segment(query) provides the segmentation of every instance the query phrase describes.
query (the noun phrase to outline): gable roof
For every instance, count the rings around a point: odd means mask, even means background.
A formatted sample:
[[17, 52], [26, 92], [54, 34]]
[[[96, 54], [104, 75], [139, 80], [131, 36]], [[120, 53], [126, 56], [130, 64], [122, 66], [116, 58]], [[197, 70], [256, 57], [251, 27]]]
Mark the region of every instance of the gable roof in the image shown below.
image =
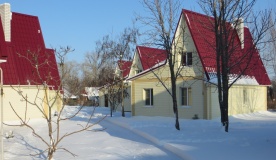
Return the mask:
[[[126, 61], [122, 60], [120, 61], [119, 59], [118, 64], [119, 69], [123, 71], [123, 76], [124, 78], [128, 76], [129, 74], [132, 62], [133, 61]], [[121, 66], [120, 64], [121, 62]]]
[[166, 64], [166, 56], [167, 58], [166, 50], [161, 49], [153, 48], [142, 46], [137, 46], [136, 48], [137, 52], [136, 53], [138, 54], [141, 64], [143, 68], [143, 71], [133, 76], [128, 78], [128, 80], [132, 80], [153, 70], [162, 66]]
[[[183, 9], [182, 12], [195, 45], [207, 77], [210, 79], [209, 73], [216, 72], [215, 47], [216, 45], [214, 32], [212, 31], [212, 27], [214, 20], [213, 18], [208, 16], [187, 10]], [[233, 66], [231, 74], [241, 74], [244, 68], [247, 67], [249, 68], [242, 74], [250, 77], [254, 77], [260, 85], [270, 85], [271, 83], [261, 59], [257, 49], [256, 48], [253, 43], [253, 39], [250, 32], [248, 28], [244, 27], [244, 48], [240, 47], [242, 46], [237, 33], [231, 34], [236, 36], [234, 40], [234, 45], [239, 47], [235, 48], [233, 58], [229, 60], [229, 64]], [[238, 58], [240, 64], [234, 66], [233, 64], [236, 64]], [[243, 53], [247, 53], [249, 52], [253, 53], [247, 55]], [[232, 32], [237, 32], [233, 28]], [[231, 26], [230, 22], [228, 26]]]
[[[60, 83], [60, 79], [59, 75], [56, 61], [54, 53], [54, 50], [45, 48], [45, 45], [40, 25], [38, 17], [19, 13], [12, 12], [11, 27], [11, 42], [7, 42], [3, 43], [4, 38], [3, 29], [2, 25], [0, 25], [0, 56], [7, 56], [7, 63], [1, 63], [0, 66], [3, 70], [4, 85], [42, 85], [45, 81], [49, 85], [57, 88]], [[34, 64], [35, 60], [33, 59], [37, 59], [37, 64], [39, 71], [40, 76], [37, 74], [35, 65]]]
[[146, 70], [163, 61], [166, 60], [167, 54], [166, 55], [166, 50], [154, 48], [147, 47], [141, 46], [137, 46], [136, 49], [138, 53], [143, 69], [144, 70]]

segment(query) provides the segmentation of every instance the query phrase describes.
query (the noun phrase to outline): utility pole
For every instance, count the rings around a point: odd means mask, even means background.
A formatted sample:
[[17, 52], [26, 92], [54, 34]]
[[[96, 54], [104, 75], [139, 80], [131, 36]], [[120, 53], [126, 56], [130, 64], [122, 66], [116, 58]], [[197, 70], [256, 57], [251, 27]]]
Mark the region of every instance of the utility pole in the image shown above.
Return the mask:
[[[0, 73], [1, 79], [0, 77], [1, 83], [0, 81], [1, 94], [0, 92], [1, 96], [1, 100], [0, 98], [1, 102], [1, 138], [0, 136], [1, 142], [1, 160], [4, 160], [4, 151], [3, 138], [4, 134], [3, 133], [3, 93], [4, 95], [3, 88], [3, 71], [1, 67], [0, 68]], [[0, 59], [0, 63], [6, 62], [8, 61], [4, 59]]]
[[3, 133], [3, 72], [1, 67], [0, 69], [1, 83], [0, 81], [1, 85], [0, 83], [1, 87], [0, 85], [1, 89], [1, 138], [0, 136], [1, 140], [1, 160], [4, 160], [4, 151], [3, 138], [4, 134]]

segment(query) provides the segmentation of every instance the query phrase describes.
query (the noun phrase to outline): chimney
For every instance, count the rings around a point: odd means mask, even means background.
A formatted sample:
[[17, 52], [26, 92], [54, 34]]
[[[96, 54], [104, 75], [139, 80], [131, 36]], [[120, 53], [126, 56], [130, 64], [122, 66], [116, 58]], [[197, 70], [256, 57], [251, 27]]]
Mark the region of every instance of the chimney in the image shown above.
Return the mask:
[[10, 42], [11, 40], [11, 21], [12, 17], [11, 8], [9, 3], [5, 3], [0, 5], [0, 14], [3, 28], [5, 37], [5, 41]]
[[236, 27], [236, 30], [240, 40], [241, 44], [241, 49], [245, 48], [244, 47], [244, 20], [241, 18], [237, 19], [235, 21], [234, 27]]

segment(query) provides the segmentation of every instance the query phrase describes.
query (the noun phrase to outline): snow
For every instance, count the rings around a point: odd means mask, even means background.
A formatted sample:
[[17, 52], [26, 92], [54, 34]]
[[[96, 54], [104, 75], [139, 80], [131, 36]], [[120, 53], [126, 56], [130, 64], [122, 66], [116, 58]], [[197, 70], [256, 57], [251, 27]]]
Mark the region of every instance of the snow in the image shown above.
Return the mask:
[[[240, 75], [234, 74], [230, 74], [229, 77], [229, 84], [231, 84], [235, 81], [234, 85], [235, 84], [248, 85], [259, 85], [259, 84], [255, 77], [253, 76], [241, 75], [241, 77], [237, 79], [237, 77]], [[208, 68], [208, 70], [213, 70], [212, 72], [208, 72], [208, 74], [210, 78], [209, 82], [213, 84], [218, 84], [218, 80], [216, 72], [212, 68]]]
[[99, 96], [99, 88], [101, 87], [85, 87], [85, 93], [87, 93], [82, 95], [89, 97], [87, 98], [90, 100], [95, 100], [97, 96], [98, 98]]
[[[166, 117], [151, 117], [139, 116], [131, 117], [129, 112], [126, 117], [122, 117], [120, 112], [114, 113], [113, 117], [109, 117], [109, 109], [104, 107], [97, 107], [94, 112], [93, 123], [105, 117], [100, 123], [95, 125], [87, 131], [82, 132], [64, 139], [60, 145], [66, 148], [78, 156], [74, 157], [64, 151], [58, 151], [53, 159], [58, 160], [76, 159], [85, 160], [97, 159], [102, 160], [131, 159], [148, 160], [186, 159], [191, 160], [221, 159], [226, 160], [246, 160], [244, 159], [257, 160], [261, 159], [270, 160], [275, 159], [276, 143], [276, 112], [271, 111], [267, 111], [230, 116], [230, 124], [229, 133], [224, 132], [224, 128], [220, 124], [220, 119], [210, 120], [190, 120], [180, 119], [180, 124], [181, 130], [179, 131], [174, 128], [174, 118]], [[23, 160], [36, 159], [46, 159], [46, 154], [32, 157], [28, 154], [38, 154], [47, 147], [40, 141], [32, 135], [31, 131], [23, 127], [16, 127], [4, 126], [4, 133], [13, 131], [14, 137], [8, 139], [4, 138], [4, 159], [11, 160], [19, 159]], [[62, 122], [62, 133], [67, 133], [76, 129], [80, 124], [84, 125], [93, 109], [92, 107], [85, 107], [81, 113], [76, 117], [71, 120]], [[47, 137], [47, 131], [46, 124], [42, 119], [30, 120], [30, 123], [42, 136]], [[77, 106], [66, 106], [66, 111], [63, 115], [71, 115], [77, 110]]]

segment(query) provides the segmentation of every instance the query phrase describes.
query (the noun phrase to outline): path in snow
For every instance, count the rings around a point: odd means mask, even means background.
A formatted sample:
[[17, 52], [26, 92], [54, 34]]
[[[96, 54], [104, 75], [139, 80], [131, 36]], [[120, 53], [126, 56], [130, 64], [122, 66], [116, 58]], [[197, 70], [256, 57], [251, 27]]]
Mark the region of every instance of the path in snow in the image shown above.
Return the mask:
[[[121, 153], [117, 153], [119, 157], [117, 158], [122, 159], [129, 159], [150, 160], [179, 160], [180, 158], [172, 153], [166, 150], [162, 147], [156, 145], [142, 137], [127, 129], [121, 127], [110, 122], [106, 120], [104, 120], [99, 124], [105, 128], [106, 128], [106, 132], [113, 137], [114, 137], [115, 142], [111, 145], [112, 147], [119, 148]], [[109, 142], [109, 140], [105, 140], [107, 141], [107, 147]], [[125, 158], [124, 155], [128, 155]]]
[[[55, 160], [94, 160], [110, 160], [127, 159], [150, 160], [176, 160], [181, 159], [174, 154], [166, 150], [162, 147], [158, 146], [138, 135], [129, 130], [113, 124], [107, 120], [102, 120], [99, 125], [95, 125], [92, 129], [72, 136], [64, 140], [61, 145], [79, 156], [73, 157], [69, 154], [63, 151], [58, 151], [55, 156]], [[45, 149], [45, 145], [33, 136], [28, 128], [20, 127], [5, 127], [6, 131], [13, 130], [15, 137], [11, 139], [5, 139], [4, 143], [5, 145], [5, 159], [10, 160], [29, 160], [33, 159], [38, 160], [45, 159], [45, 155], [33, 157], [28, 155], [40, 152]], [[79, 124], [84, 122], [79, 119], [68, 121], [62, 124], [64, 132], [72, 131]], [[33, 124], [42, 135], [47, 137], [46, 129], [43, 129], [42, 120], [37, 120]], [[104, 128], [106, 129], [103, 131], [98, 131], [96, 130]]]

